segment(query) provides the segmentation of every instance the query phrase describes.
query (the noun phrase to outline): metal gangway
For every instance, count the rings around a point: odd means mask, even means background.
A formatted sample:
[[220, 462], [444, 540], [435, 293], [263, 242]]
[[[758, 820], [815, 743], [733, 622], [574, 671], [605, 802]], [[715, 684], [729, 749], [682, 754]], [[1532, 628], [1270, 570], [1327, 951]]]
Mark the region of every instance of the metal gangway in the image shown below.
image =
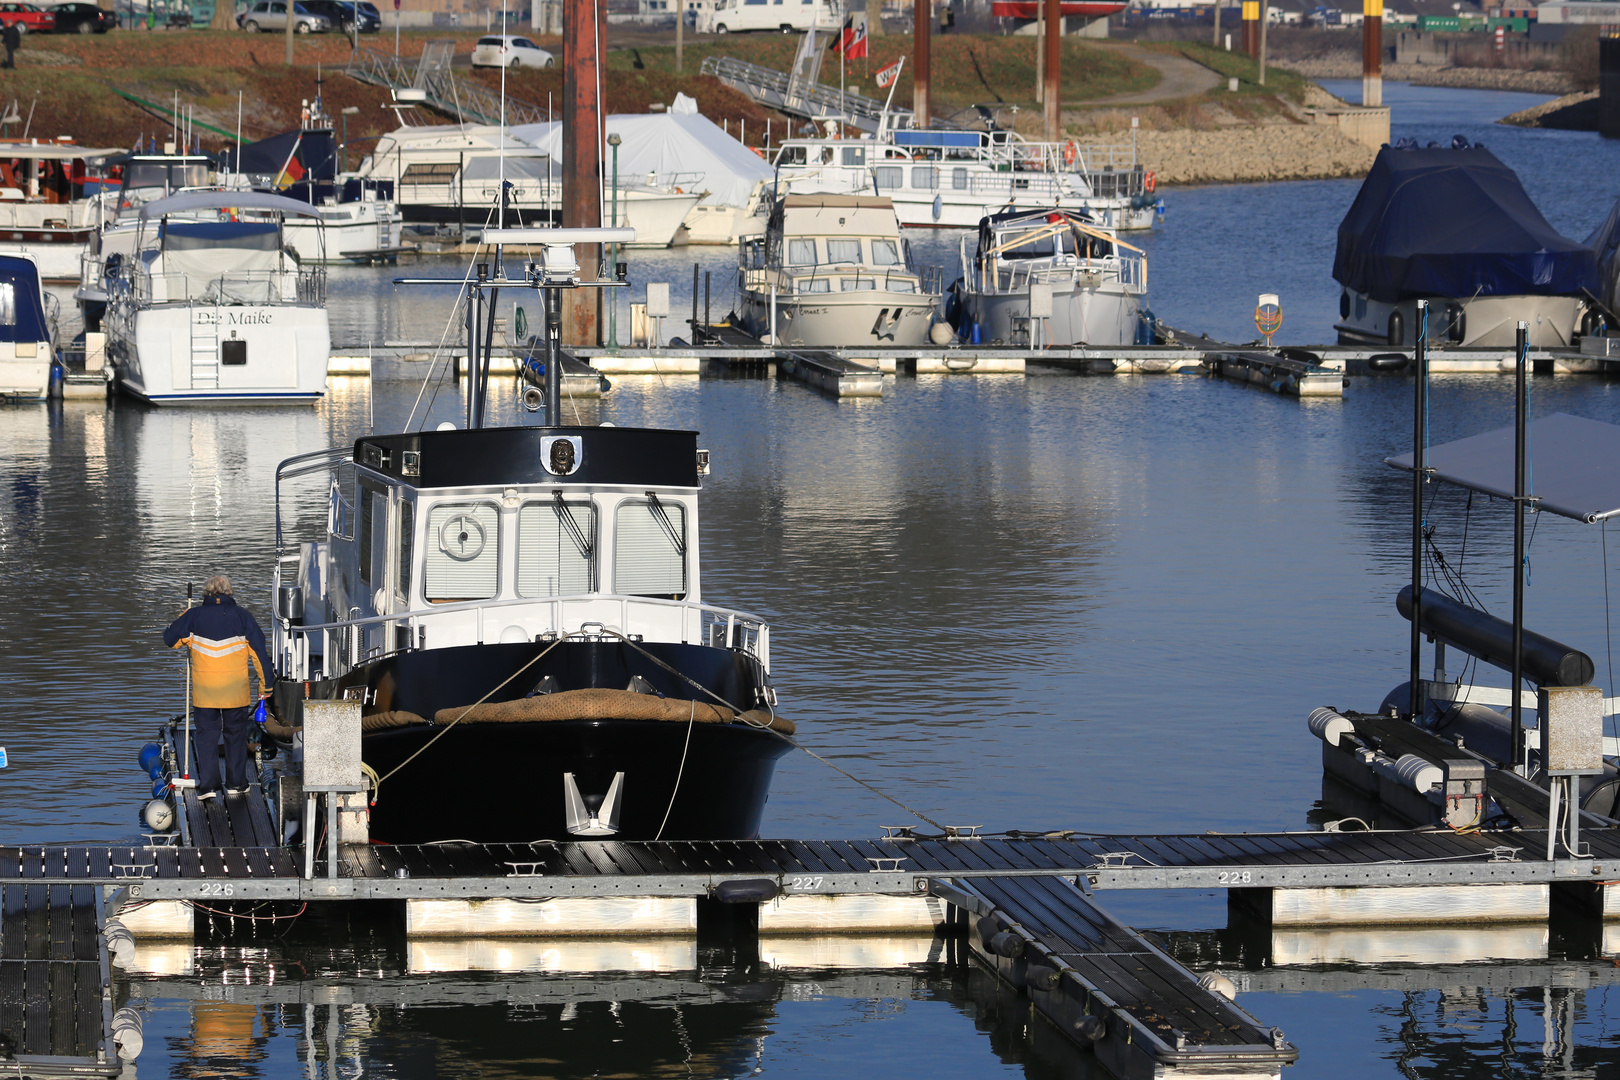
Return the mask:
[[[450, 68], [456, 42], [447, 38], [428, 41], [413, 69], [407, 59], [373, 48], [361, 48], [354, 52], [344, 73], [360, 81], [387, 88], [391, 91], [414, 90], [424, 93], [423, 103], [464, 123], [500, 124], [503, 120], [501, 95], [472, 80], [456, 76]], [[538, 123], [548, 119], [546, 110], [509, 96], [505, 100], [505, 123], [510, 124]]]

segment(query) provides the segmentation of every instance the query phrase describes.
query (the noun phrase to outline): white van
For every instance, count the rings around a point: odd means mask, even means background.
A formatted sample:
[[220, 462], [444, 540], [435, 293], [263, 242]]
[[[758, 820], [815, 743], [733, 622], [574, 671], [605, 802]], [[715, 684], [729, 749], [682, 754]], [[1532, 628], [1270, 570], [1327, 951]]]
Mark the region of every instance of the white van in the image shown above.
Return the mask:
[[713, 4], [705, 5], [697, 10], [697, 33], [723, 33], [762, 30], [777, 30], [784, 33], [809, 30], [813, 27], [831, 32], [841, 27], [844, 16], [840, 0], [713, 0]]

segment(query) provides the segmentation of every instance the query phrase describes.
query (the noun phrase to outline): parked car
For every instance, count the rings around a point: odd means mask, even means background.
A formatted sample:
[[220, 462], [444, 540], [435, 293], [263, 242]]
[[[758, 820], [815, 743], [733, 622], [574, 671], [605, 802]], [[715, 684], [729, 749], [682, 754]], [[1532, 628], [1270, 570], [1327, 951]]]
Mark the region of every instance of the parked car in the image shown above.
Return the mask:
[[357, 24], [359, 33], [377, 33], [381, 31], [382, 21], [380, 14], [373, 4], [351, 0], [302, 0], [301, 7], [315, 14], [324, 16], [330, 24], [346, 34], [350, 32], [351, 24]]
[[509, 35], [493, 35], [479, 38], [472, 53], [472, 67], [520, 67], [551, 68], [554, 63], [553, 55], [526, 38]]
[[80, 34], [103, 33], [118, 26], [117, 15], [89, 3], [76, 2], [56, 5], [52, 10], [55, 17], [54, 30], [58, 33], [76, 33]]
[[50, 32], [56, 29], [56, 17], [54, 12], [42, 9], [34, 5], [20, 2], [0, 3], [0, 27], [16, 24], [22, 33], [37, 33]]
[[[238, 24], [243, 30], [251, 32], [268, 31], [282, 31], [286, 30], [287, 6], [285, 0], [258, 0], [249, 10], [238, 15]], [[331, 29], [331, 22], [324, 16], [310, 11], [301, 3], [294, 3], [294, 32], [301, 34], [316, 32], [325, 32]]]

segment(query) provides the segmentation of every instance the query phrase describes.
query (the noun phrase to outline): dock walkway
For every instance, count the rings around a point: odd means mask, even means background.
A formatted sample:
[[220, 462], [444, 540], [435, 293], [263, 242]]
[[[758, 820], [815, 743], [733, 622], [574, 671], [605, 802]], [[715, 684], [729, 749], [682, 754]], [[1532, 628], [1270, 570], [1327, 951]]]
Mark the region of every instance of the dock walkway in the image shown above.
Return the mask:
[[291, 849], [256, 847], [120, 846], [0, 847], [0, 882], [127, 885], [142, 899], [190, 899], [208, 896], [250, 900], [279, 900], [611, 896], [707, 897], [724, 881], [769, 877], [784, 895], [927, 895], [934, 880], [1021, 876], [1084, 877], [1093, 888], [1171, 889], [1330, 888], [1607, 881], [1620, 875], [1620, 829], [1583, 832], [1591, 858], [1539, 859], [1535, 836], [1521, 832], [1401, 831], [921, 839], [896, 838], [864, 841], [589, 842], [355, 847], [340, 851], [340, 876], [328, 878], [321, 860], [312, 878], [302, 879]]
[[100, 890], [85, 884], [69, 886], [17, 883], [0, 887], [0, 1075], [20, 1075], [40, 1078], [117, 1076], [122, 1068], [113, 1039], [109, 956], [101, 930]]

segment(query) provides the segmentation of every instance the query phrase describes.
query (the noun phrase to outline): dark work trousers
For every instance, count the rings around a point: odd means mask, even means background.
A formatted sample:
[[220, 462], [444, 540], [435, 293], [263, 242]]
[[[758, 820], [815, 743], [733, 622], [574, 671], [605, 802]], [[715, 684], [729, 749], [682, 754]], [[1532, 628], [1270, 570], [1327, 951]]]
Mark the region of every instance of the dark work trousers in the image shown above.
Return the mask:
[[221, 789], [218, 749], [222, 732], [224, 740], [225, 785], [239, 790], [248, 786], [248, 765], [247, 738], [251, 723], [252, 706], [236, 708], [193, 708], [194, 730], [193, 752], [196, 764], [197, 790], [201, 792]]

